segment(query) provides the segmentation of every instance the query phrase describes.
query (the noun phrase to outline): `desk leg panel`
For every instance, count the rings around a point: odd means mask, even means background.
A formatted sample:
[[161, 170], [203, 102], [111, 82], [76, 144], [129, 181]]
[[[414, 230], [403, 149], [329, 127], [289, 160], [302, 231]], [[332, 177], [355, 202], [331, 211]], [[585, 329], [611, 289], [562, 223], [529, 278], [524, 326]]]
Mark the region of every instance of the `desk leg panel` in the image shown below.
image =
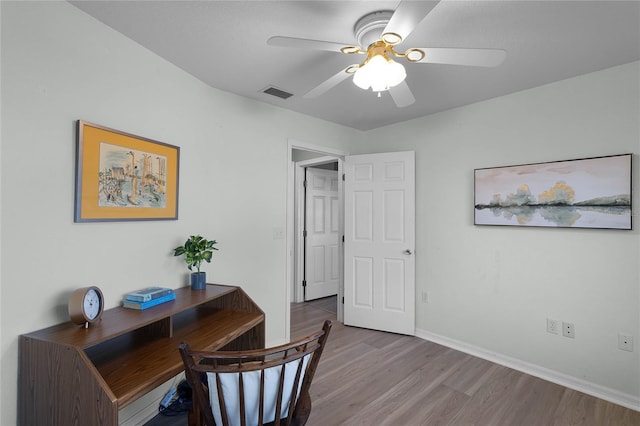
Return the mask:
[[83, 425], [117, 425], [118, 419], [117, 401], [85, 354], [70, 346], [62, 345], [21, 336], [19, 348], [18, 425], [58, 425], [62, 426]]

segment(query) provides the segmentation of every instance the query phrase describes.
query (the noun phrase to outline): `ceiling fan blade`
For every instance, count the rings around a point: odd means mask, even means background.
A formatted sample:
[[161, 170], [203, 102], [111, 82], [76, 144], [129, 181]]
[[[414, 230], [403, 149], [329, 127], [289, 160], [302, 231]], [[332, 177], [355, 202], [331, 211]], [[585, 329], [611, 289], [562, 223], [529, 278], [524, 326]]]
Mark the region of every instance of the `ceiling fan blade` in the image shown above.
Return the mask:
[[408, 85], [405, 80], [398, 85], [393, 87], [388, 90], [395, 103], [397, 107], [402, 108], [410, 105], [415, 102], [415, 98], [412, 93]]
[[355, 65], [351, 65], [340, 71], [311, 90], [304, 95], [303, 94], [303, 98], [314, 98], [319, 96], [323, 94], [343, 81], [354, 74], [345, 72], [349, 68]]
[[393, 33], [399, 35], [404, 40], [439, 2], [440, 0], [436, 1], [401, 1], [384, 29], [383, 33]]
[[273, 36], [267, 40], [267, 45], [274, 46], [284, 47], [305, 49], [329, 51], [341, 53], [340, 49], [347, 45], [338, 43], [308, 39], [279, 36]]
[[417, 48], [425, 52], [425, 57], [417, 62], [420, 63], [429, 63], [489, 67], [495, 67], [501, 64], [506, 57], [506, 51], [498, 49], [480, 49], [458, 48]]

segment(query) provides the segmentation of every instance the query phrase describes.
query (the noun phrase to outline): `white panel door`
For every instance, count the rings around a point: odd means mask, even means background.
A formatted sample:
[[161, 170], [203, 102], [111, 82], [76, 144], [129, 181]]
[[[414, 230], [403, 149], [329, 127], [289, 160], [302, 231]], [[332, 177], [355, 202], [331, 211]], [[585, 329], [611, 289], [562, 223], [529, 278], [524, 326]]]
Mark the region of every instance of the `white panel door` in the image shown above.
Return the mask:
[[350, 156], [345, 157], [345, 230], [344, 323], [349, 325], [410, 335], [415, 335], [415, 168], [414, 151]]
[[305, 227], [307, 232], [305, 242], [305, 301], [330, 296], [337, 294], [340, 275], [339, 248], [339, 216], [338, 171], [310, 168], [306, 168], [306, 210]]

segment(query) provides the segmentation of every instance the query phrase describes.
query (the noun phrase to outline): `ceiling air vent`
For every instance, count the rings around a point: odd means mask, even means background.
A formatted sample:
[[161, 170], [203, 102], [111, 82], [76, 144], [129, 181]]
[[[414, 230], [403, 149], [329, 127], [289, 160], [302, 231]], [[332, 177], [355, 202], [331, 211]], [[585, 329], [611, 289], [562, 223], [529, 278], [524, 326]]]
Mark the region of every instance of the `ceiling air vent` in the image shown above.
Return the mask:
[[263, 90], [263, 94], [264, 93], [283, 99], [286, 99], [292, 96], [293, 96], [293, 94], [277, 88], [271, 86]]

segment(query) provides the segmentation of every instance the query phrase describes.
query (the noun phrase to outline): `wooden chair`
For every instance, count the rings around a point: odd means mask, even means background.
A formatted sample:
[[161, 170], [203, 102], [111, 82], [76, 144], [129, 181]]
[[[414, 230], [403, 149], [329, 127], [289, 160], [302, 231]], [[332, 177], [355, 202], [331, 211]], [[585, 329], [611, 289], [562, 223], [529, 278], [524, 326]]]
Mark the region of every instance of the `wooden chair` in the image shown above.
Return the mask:
[[191, 350], [186, 342], [181, 343], [179, 349], [184, 363], [186, 379], [192, 388], [193, 404], [188, 424], [212, 426], [250, 426], [267, 424], [278, 425], [305, 425], [311, 411], [310, 386], [332, 325], [331, 321], [325, 321], [321, 330], [304, 338], [279, 346], [266, 349], [245, 351], [226, 351], [208, 352]]

